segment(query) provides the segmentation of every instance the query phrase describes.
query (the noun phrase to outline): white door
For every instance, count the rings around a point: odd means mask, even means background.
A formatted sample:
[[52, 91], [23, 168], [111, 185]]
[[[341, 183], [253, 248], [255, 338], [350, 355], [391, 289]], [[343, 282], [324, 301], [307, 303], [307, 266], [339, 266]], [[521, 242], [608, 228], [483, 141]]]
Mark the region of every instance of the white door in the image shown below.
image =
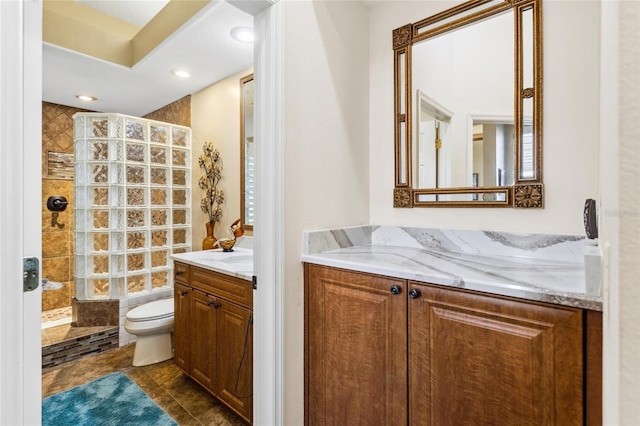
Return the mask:
[[436, 156], [437, 152], [435, 148], [435, 119], [430, 118], [427, 120], [419, 122], [419, 136], [418, 141], [419, 145], [418, 156], [418, 162], [419, 188], [436, 188]]
[[34, 0], [0, 1], [0, 425], [38, 425], [41, 421], [41, 287], [33, 291], [23, 292], [23, 257], [41, 257], [41, 71], [41, 2]]

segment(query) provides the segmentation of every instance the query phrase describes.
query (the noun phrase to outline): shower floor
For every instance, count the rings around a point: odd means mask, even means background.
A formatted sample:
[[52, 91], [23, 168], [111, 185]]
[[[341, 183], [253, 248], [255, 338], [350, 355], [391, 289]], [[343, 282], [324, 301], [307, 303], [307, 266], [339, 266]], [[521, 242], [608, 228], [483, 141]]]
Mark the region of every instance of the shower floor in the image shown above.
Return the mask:
[[45, 329], [65, 324], [71, 323], [72, 317], [72, 310], [71, 306], [67, 307], [45, 311], [42, 312], [41, 322], [42, 324], [42, 329]]

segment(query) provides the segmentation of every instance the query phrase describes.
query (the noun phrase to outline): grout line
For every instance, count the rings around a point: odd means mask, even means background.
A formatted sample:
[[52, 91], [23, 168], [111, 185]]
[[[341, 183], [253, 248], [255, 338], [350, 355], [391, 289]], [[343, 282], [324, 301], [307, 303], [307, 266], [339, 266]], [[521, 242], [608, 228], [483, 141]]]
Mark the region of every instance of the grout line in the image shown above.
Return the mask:
[[[164, 395], [170, 397], [173, 402], [178, 406], [182, 408], [185, 413], [186, 413], [194, 420], [199, 424], [202, 425], [202, 424], [195, 415], [182, 404], [178, 401], [170, 391], [168, 384], [169, 383], [161, 384], [157, 381], [146, 369], [142, 369], [142, 373], [146, 375], [157, 387], [163, 391]], [[155, 402], [159, 404], [160, 399], [159, 395], [157, 400], [153, 398]]]

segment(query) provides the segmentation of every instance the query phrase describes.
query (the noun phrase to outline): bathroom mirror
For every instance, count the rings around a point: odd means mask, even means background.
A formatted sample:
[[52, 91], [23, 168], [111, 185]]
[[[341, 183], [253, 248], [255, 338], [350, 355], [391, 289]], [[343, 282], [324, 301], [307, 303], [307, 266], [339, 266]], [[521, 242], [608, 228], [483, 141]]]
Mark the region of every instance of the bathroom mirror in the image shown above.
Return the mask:
[[394, 207], [543, 207], [542, 156], [542, 27], [541, 0], [472, 0], [412, 24], [393, 30], [394, 68], [395, 156]]
[[245, 230], [253, 230], [255, 209], [255, 155], [254, 132], [254, 86], [253, 73], [240, 80], [240, 143], [241, 197], [241, 221]]

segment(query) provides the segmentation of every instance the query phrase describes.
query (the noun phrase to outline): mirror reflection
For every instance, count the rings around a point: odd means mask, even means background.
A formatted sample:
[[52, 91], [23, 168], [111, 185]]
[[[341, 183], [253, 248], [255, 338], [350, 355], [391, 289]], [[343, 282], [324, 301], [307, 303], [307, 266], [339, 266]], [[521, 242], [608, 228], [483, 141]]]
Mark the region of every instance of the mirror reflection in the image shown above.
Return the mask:
[[514, 158], [514, 125], [513, 120], [500, 120], [495, 121], [483, 120], [473, 120], [472, 127], [472, 186], [476, 187], [481, 186], [510, 186], [514, 184], [514, 170], [513, 166]]
[[255, 155], [254, 132], [254, 85], [253, 74], [252, 74], [241, 79], [240, 83], [241, 87], [241, 138], [240, 142], [241, 148], [241, 221], [245, 229], [252, 230], [254, 225], [255, 205]]
[[[513, 11], [509, 10], [498, 16], [413, 44], [412, 81], [417, 100], [414, 119], [414, 144], [418, 167], [413, 168], [415, 174], [413, 180], [419, 188], [443, 188], [477, 186], [500, 186], [513, 184], [513, 158], [509, 161], [504, 159], [505, 154], [513, 155], [513, 117], [511, 120], [511, 137], [505, 138], [501, 137], [502, 123], [488, 124], [486, 137], [474, 141], [475, 133], [469, 132], [468, 125], [472, 115], [492, 115], [513, 116], [514, 82]], [[479, 173], [480, 178], [477, 185], [473, 185], [473, 173]], [[488, 153], [490, 147], [494, 147], [494, 156]], [[503, 178], [510, 175], [510, 183]], [[492, 125], [494, 136], [489, 135]], [[484, 123], [479, 122], [475, 125], [482, 127]], [[504, 146], [507, 141], [512, 146]], [[495, 179], [502, 175], [503, 179]]]

